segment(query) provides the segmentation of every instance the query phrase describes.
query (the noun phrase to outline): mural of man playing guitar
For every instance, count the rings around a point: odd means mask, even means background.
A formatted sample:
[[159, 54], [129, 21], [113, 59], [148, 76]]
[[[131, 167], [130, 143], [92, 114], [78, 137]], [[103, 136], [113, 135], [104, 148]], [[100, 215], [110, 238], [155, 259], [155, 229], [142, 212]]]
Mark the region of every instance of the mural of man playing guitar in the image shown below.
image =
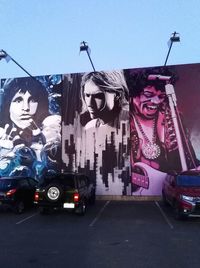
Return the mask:
[[184, 128], [177, 108], [175, 90], [174, 92], [175, 75], [166, 67], [157, 68], [135, 69], [124, 70], [125, 75], [130, 94], [130, 129], [131, 151], [131, 171], [132, 195], [161, 195], [162, 186], [163, 180], [168, 172], [172, 171], [178, 171], [197, 168], [199, 161], [196, 159], [194, 151]]

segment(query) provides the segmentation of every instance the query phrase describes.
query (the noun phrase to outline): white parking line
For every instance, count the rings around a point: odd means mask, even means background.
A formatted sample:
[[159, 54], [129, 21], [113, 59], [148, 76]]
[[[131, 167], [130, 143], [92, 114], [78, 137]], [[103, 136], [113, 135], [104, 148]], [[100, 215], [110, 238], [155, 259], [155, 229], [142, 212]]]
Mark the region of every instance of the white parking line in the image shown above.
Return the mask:
[[93, 227], [94, 225], [100, 217], [103, 212], [108, 204], [111, 202], [109, 201], [107, 201], [101, 209], [97, 215], [94, 219], [89, 225], [89, 227]]
[[24, 222], [37, 215], [39, 213], [35, 213], [35, 214], [30, 215], [32, 216], [27, 217], [16, 223], [17, 224], [15, 225], [20, 224]]
[[157, 201], [155, 201], [155, 203], [159, 209], [162, 215], [167, 223], [171, 229], [174, 229], [174, 227], [170, 221], [167, 216], [162, 209]]

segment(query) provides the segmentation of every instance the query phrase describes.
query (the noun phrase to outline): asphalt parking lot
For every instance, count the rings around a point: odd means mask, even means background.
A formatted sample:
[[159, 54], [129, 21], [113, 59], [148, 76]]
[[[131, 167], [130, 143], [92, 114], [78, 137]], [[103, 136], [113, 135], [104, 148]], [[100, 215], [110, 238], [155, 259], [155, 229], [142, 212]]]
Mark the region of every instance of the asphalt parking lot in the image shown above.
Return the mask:
[[200, 249], [199, 245], [200, 237], [200, 218], [191, 218], [186, 221], [175, 221], [170, 207], [164, 207], [160, 201], [108, 201], [98, 200], [94, 206], [89, 206], [85, 216], [80, 216], [64, 211], [57, 211], [49, 215], [40, 215], [37, 209], [33, 209], [20, 215], [16, 215], [9, 211], [0, 211], [0, 231], [1, 229], [0, 242], [1, 247], [0, 254], [0, 263], [1, 267], [21, 267], [25, 268], [32, 267], [110, 267], [137, 267], [191, 267], [195, 268], [200, 266]]

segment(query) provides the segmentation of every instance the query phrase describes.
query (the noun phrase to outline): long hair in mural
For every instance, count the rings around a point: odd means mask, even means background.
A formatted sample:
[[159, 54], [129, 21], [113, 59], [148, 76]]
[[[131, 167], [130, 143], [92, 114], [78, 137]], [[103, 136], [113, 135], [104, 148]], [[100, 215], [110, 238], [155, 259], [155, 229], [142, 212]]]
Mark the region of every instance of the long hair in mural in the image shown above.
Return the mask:
[[123, 195], [127, 194], [130, 187], [129, 182], [129, 116], [128, 93], [128, 89], [124, 78], [123, 71], [118, 71], [106, 72], [103, 71], [99, 72], [93, 72], [81, 74], [64, 75], [63, 107], [66, 107], [63, 113], [63, 125], [62, 129], [63, 147], [63, 159], [67, 169], [86, 173], [96, 182], [97, 194], [110, 195], [110, 194]]
[[[183, 99], [183, 96], [189, 96], [192, 91], [197, 93], [197, 85], [191, 89], [190, 78], [188, 74], [194, 72], [194, 65], [191, 71], [190, 69], [192, 66], [183, 67], [179, 66], [175, 68], [162, 67], [125, 70], [125, 75], [130, 94], [130, 128], [131, 150], [131, 171], [132, 195], [161, 195], [163, 181], [167, 173], [177, 171], [177, 172], [190, 169], [195, 169], [199, 166], [199, 161], [196, 157], [190, 138], [190, 134], [189, 129], [185, 127], [184, 121], [190, 120], [191, 122], [195, 122], [195, 111], [192, 115], [193, 118], [183, 118], [188, 115], [182, 113], [178, 104], [182, 102], [184, 110], [191, 109], [199, 109], [198, 104], [199, 96], [193, 95], [191, 102]], [[188, 76], [188, 81], [184, 78]]]
[[5, 79], [1, 81], [1, 107], [0, 130], [0, 176], [30, 176], [40, 180], [44, 174], [56, 172], [61, 168], [59, 168], [61, 157], [61, 120], [59, 99], [61, 98], [61, 75], [43, 76], [34, 78], [30, 77], [24, 78]]

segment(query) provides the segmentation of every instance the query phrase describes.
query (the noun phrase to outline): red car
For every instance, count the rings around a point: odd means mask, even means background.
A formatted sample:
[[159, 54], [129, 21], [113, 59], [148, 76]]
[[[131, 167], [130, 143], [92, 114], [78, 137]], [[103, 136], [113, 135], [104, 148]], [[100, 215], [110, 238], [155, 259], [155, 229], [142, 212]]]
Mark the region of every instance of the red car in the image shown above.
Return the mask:
[[169, 204], [174, 208], [175, 218], [180, 219], [186, 218], [190, 216], [200, 215], [200, 171], [196, 171], [186, 171], [176, 174], [168, 174], [166, 178], [163, 183], [163, 187], [162, 192], [163, 201], [165, 204]]

